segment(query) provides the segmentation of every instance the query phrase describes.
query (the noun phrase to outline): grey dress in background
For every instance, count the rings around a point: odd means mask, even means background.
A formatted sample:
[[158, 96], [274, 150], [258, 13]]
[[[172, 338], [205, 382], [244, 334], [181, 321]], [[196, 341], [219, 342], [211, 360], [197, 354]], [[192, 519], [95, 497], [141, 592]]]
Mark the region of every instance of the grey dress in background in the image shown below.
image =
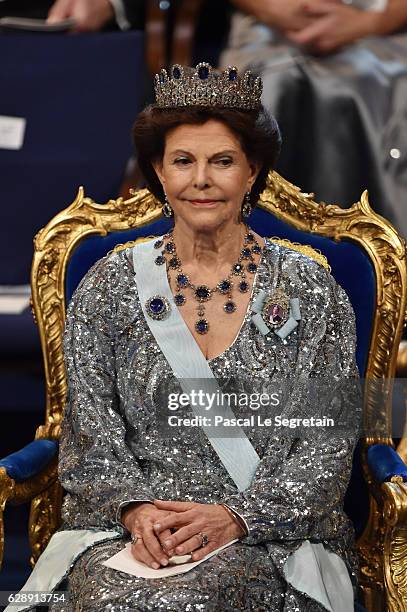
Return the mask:
[[277, 118], [283, 134], [283, 147], [277, 170], [285, 177], [299, 186], [304, 191], [315, 192], [317, 199], [347, 207], [358, 201], [363, 190], [369, 189], [371, 206], [392, 223], [407, 238], [407, 31], [387, 36], [366, 38], [326, 57], [317, 57], [305, 54], [281, 35], [247, 15], [238, 12], [233, 15], [228, 45], [219, 59], [220, 66], [235, 65], [242, 69], [251, 69], [262, 77], [264, 85], [263, 103]]
[[[139, 303], [130, 248], [101, 259], [84, 278], [70, 305], [67, 321], [65, 353], [70, 392], [63, 426], [59, 470], [61, 483], [67, 492], [63, 507], [64, 529], [114, 529], [123, 535], [122, 539], [96, 544], [83, 553], [66, 575], [71, 604], [51, 606], [51, 610], [80, 611], [223, 611], [323, 612], [326, 608], [286, 582], [283, 569], [286, 558], [306, 540], [321, 543], [345, 561], [354, 585], [357, 568], [352, 525], [343, 511], [343, 500], [350, 475], [357, 432], [349, 437], [296, 438], [269, 435], [264, 427], [245, 431], [261, 459], [251, 488], [240, 494], [200, 428], [167, 440], [159, 434], [158, 418], [160, 409], [155, 399], [158, 384], [173, 375], [145, 320]], [[260, 289], [267, 291], [278, 286], [300, 300], [302, 317], [298, 327], [283, 341], [278, 338], [268, 344], [250, 321], [250, 307], [234, 343], [223, 353], [209, 362], [216, 378], [241, 377], [261, 382], [291, 376], [295, 379], [331, 375], [336, 378], [347, 377], [356, 381], [354, 316], [346, 295], [325, 269], [308, 258], [291, 250], [267, 242], [256, 277], [251, 302]], [[120, 504], [127, 500], [156, 498], [212, 503], [225, 502], [243, 516], [250, 529], [249, 535], [184, 575], [155, 580], [140, 579], [103, 566], [101, 562], [119, 551], [130, 538], [117, 521]]]

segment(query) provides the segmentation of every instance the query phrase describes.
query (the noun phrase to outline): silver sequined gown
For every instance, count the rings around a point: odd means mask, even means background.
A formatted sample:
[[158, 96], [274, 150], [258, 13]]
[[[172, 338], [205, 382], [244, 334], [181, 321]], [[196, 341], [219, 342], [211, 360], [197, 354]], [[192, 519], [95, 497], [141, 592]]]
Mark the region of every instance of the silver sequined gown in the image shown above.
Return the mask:
[[[84, 278], [69, 307], [65, 347], [69, 392], [60, 451], [60, 480], [67, 493], [63, 508], [64, 528], [118, 529], [124, 538], [95, 545], [77, 560], [67, 577], [70, 605], [51, 609], [71, 611], [165, 610], [170, 611], [325, 611], [321, 604], [293, 588], [284, 578], [283, 566], [287, 558], [306, 539], [321, 543], [344, 558], [354, 580], [356, 569], [352, 527], [342, 508], [350, 473], [356, 434], [346, 438], [298, 439], [270, 434], [260, 428], [246, 432], [262, 460], [249, 490], [240, 494], [201, 430], [164, 440], [158, 433], [154, 393], [159, 381], [172, 373], [144, 318], [138, 298], [130, 248], [101, 259]], [[324, 268], [299, 253], [267, 242], [255, 278], [251, 303], [261, 287], [266, 291], [282, 286], [288, 295], [300, 298], [302, 321], [286, 340], [267, 343], [250, 321], [250, 307], [233, 345], [209, 363], [217, 378], [250, 377], [259, 381], [289, 376], [295, 379], [326, 374], [356, 378], [354, 316], [346, 295]], [[129, 538], [116, 521], [119, 504], [128, 499], [151, 499], [155, 498], [211, 503], [225, 502], [244, 517], [250, 528], [250, 535], [186, 574], [150, 582], [105, 567], [100, 563], [117, 552]]]

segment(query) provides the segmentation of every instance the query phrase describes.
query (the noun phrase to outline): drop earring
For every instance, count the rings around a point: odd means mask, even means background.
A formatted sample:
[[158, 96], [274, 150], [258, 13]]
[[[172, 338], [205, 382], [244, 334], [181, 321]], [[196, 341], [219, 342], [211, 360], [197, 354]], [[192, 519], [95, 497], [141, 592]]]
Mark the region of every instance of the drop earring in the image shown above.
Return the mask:
[[165, 196], [165, 201], [163, 206], [162, 211], [165, 217], [169, 218], [173, 216], [173, 210], [170, 205], [167, 198], [166, 193]]
[[245, 198], [242, 207], [242, 216], [245, 218], [249, 217], [250, 213], [251, 215], [252, 208], [251, 199], [250, 201], [251, 192], [249, 191], [245, 194]]

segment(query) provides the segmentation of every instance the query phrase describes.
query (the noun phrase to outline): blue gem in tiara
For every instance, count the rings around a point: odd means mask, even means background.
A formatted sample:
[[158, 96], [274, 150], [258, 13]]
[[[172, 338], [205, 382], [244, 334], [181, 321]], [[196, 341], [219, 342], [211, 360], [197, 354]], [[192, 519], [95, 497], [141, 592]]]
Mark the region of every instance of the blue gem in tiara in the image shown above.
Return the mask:
[[205, 62], [202, 62], [197, 65], [195, 69], [194, 76], [198, 78], [200, 82], [201, 81], [206, 81], [211, 76], [212, 72], [212, 68], [210, 64]]
[[174, 65], [172, 69], [172, 72], [173, 78], [177, 80], [182, 78], [183, 72], [182, 67], [178, 65]]
[[229, 69], [229, 74], [228, 72], [229, 80], [232, 81], [236, 81], [238, 74], [237, 69], [233, 67]]
[[198, 70], [198, 75], [201, 80], [206, 80], [209, 76], [209, 68], [206, 66], [200, 66]]

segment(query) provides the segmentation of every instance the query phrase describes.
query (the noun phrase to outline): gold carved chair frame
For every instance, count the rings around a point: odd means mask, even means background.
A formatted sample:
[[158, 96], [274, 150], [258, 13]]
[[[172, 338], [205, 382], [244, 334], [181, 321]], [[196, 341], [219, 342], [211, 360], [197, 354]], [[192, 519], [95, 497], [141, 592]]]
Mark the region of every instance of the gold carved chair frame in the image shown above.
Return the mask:
[[[406, 245], [391, 225], [370, 208], [366, 191], [360, 201], [347, 209], [315, 202], [312, 195], [304, 193], [273, 171], [259, 202], [260, 206], [297, 229], [338, 240], [349, 240], [359, 244], [367, 253], [373, 265], [376, 278], [376, 306], [366, 375], [366, 379], [392, 379], [395, 374], [397, 351], [405, 321], [407, 286]], [[36, 438], [58, 438], [66, 394], [66, 380], [63, 360], [62, 343], [65, 315], [65, 274], [69, 259], [79, 242], [89, 235], [104, 235], [146, 225], [162, 216], [161, 204], [146, 190], [137, 191], [128, 199], [119, 198], [102, 205], [85, 196], [81, 187], [75, 200], [69, 207], [58, 214], [35, 236], [35, 250], [32, 268], [32, 302], [34, 315], [39, 329], [44, 359], [46, 386], [46, 422], [37, 429]], [[370, 517], [365, 530], [358, 542], [361, 570], [361, 585], [367, 609], [371, 612], [387, 609], [393, 612], [407, 612], [407, 484], [397, 477], [379, 486], [372, 479], [367, 467], [366, 452], [369, 445], [379, 442], [394, 444], [391, 438], [367, 438], [362, 455], [363, 469], [369, 488]], [[0, 468], [0, 563], [4, 544], [3, 512], [6, 502], [14, 504], [31, 501], [29, 536], [32, 552], [31, 563], [35, 563], [54, 531], [59, 527], [62, 498], [62, 491], [57, 479], [57, 467], [55, 459], [40, 476], [23, 483], [17, 483], [8, 477], [4, 468]], [[369, 417], [377, 410], [375, 397], [367, 392], [365, 396], [364, 419], [369, 423]], [[325, 257], [310, 247], [288, 243], [291, 247], [302, 251], [326, 265]], [[391, 423], [391, 392], [382, 408], [387, 422]], [[407, 446], [404, 439], [398, 450], [403, 459], [407, 459]]]

